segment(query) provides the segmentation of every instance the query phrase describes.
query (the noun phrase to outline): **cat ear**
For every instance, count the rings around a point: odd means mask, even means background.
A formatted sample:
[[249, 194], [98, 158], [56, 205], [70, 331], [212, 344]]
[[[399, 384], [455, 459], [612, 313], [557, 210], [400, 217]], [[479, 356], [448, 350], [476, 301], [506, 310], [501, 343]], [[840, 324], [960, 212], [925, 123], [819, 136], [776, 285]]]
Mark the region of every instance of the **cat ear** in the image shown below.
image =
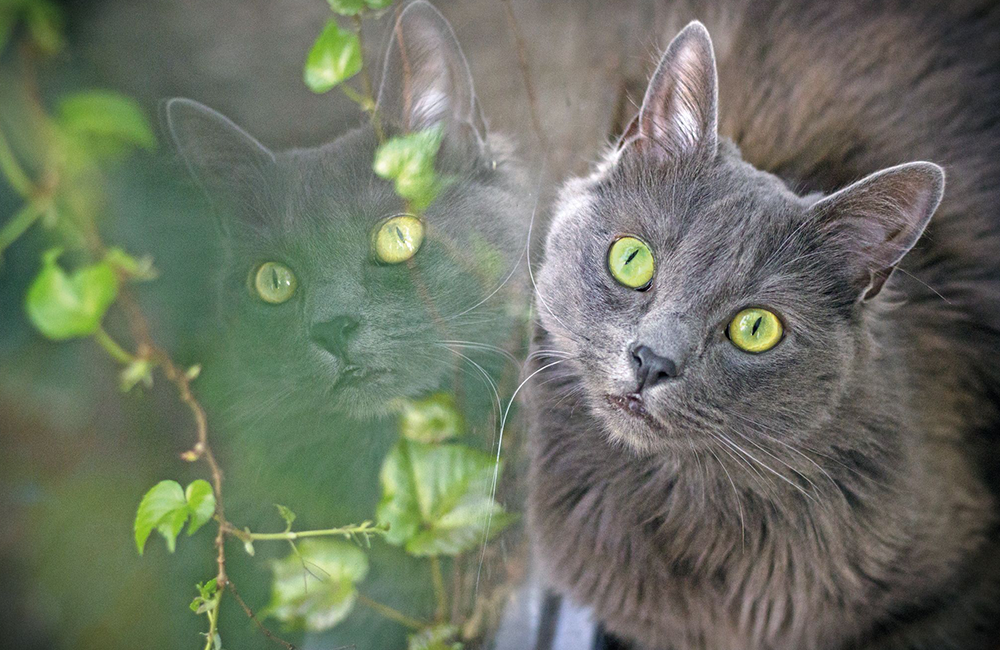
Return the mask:
[[191, 99], [175, 98], [165, 102], [164, 113], [169, 132], [190, 173], [205, 191], [211, 201], [235, 204], [260, 191], [264, 174], [274, 162], [274, 154], [230, 120], [219, 113]]
[[848, 272], [862, 299], [867, 300], [877, 295], [895, 267], [919, 239], [943, 196], [944, 172], [940, 166], [927, 162], [913, 162], [879, 171], [819, 201], [811, 207], [811, 213], [821, 224], [826, 235], [833, 237], [840, 251], [845, 253]]
[[475, 96], [470, 69], [449, 23], [435, 8], [426, 2], [418, 1], [409, 4], [399, 17], [391, 34], [377, 104], [379, 115], [405, 132], [416, 131], [443, 124], [447, 135], [457, 131], [462, 137], [470, 137], [480, 148], [485, 145], [486, 130], [481, 111]]
[[717, 75], [713, 47], [708, 31], [702, 23], [694, 21], [682, 30], [668, 46], [651, 80], [634, 126], [630, 125], [631, 136], [623, 145], [630, 145], [663, 161], [675, 160], [693, 157], [714, 158], [717, 148]]

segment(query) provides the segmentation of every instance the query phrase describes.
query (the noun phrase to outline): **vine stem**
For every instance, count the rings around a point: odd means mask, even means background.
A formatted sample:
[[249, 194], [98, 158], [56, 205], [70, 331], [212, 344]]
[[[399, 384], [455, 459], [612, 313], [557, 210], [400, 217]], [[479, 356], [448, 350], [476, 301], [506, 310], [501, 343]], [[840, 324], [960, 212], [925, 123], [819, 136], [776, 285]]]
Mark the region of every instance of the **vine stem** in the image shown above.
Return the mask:
[[206, 644], [203, 650], [212, 650], [214, 642], [214, 638], [217, 633], [217, 625], [220, 601], [217, 597], [213, 607], [207, 613], [209, 620], [209, 630], [206, 636]]
[[129, 364], [135, 361], [137, 358], [125, 350], [116, 342], [112, 338], [103, 327], [99, 326], [94, 334], [94, 338], [115, 360], [123, 364]]
[[288, 650], [295, 650], [295, 646], [288, 642], [276, 636], [267, 628], [263, 625], [251, 609], [242, 598], [233, 583], [229, 582], [227, 586], [233, 596], [245, 613], [256, 625], [261, 633], [267, 638], [278, 644], [283, 646]]
[[372, 609], [387, 618], [415, 631], [418, 631], [426, 627], [426, 623], [412, 617], [406, 615], [393, 608], [376, 601], [359, 593], [357, 597], [358, 602]]
[[5, 135], [0, 130], [0, 169], [14, 190], [21, 196], [28, 199], [34, 193], [34, 185], [29, 177], [19, 163]]
[[191, 377], [177, 366], [166, 351], [155, 344], [150, 334], [149, 324], [131, 293], [126, 290], [120, 296], [120, 302], [124, 309], [134, 338], [138, 343], [138, 357], [147, 358], [159, 365], [167, 379], [176, 386], [179, 398], [189, 409], [195, 422], [196, 432], [196, 442], [192, 449], [182, 454], [182, 458], [190, 462], [203, 459], [209, 468], [213, 490], [216, 500], [216, 508], [215, 515], [219, 522], [219, 526], [215, 539], [217, 572], [216, 583], [219, 589], [227, 587], [230, 583], [226, 570], [225, 543], [225, 528], [228, 523], [225, 518], [222, 491], [223, 473], [209, 444], [207, 416], [203, 407], [193, 394], [190, 387]]
[[438, 623], [444, 621], [447, 614], [447, 607], [446, 596], [440, 559], [435, 555], [431, 555], [430, 560], [434, 592], [437, 603], [437, 609], [435, 615], [435, 619]]
[[31, 201], [20, 208], [17, 213], [6, 222], [0, 232], [0, 255], [16, 240], [35, 224], [46, 211], [38, 201]]
[[[367, 67], [362, 63], [360, 74], [362, 81], [362, 86], [364, 97], [367, 101], [367, 106], [362, 105], [365, 110], [370, 113], [371, 122], [379, 142], [381, 143], [385, 141], [385, 136], [381, 125], [381, 121], [378, 114], [372, 81]], [[360, 51], [364, 52], [362, 29], [362, 19], [360, 15], [355, 15], [353, 18]]]
[[276, 533], [254, 533], [239, 529], [226, 522], [225, 527], [225, 532], [234, 536], [243, 541], [270, 541], [275, 540], [292, 541], [302, 538], [326, 536], [337, 536], [348, 537], [358, 534], [384, 534], [388, 528], [369, 526], [365, 524], [328, 529], [301, 531], [287, 531]]

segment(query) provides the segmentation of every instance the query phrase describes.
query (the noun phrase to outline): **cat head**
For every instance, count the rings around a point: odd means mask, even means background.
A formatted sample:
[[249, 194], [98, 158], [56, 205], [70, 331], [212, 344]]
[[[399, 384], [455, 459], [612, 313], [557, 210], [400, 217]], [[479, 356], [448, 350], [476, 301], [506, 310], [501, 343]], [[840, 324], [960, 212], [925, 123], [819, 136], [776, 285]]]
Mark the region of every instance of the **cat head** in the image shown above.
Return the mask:
[[564, 188], [546, 244], [545, 262], [538, 275], [537, 310], [550, 340], [611, 438], [642, 452], [718, 446], [735, 431], [752, 435], [807, 435], [826, 420], [849, 386], [870, 335], [865, 319], [895, 266], [917, 241], [942, 197], [944, 172], [932, 163], [916, 162], [882, 170], [828, 196], [798, 196], [776, 177], [744, 162], [735, 146], [717, 135], [717, 75], [711, 39], [703, 25], [693, 22], [672, 41], [654, 74], [639, 113], [601, 166], [589, 177], [572, 181]]
[[319, 414], [330, 412], [365, 418], [385, 413], [396, 398], [413, 397], [438, 388], [450, 375], [457, 356], [450, 348], [454, 341], [488, 342], [504, 333], [502, 295], [492, 295], [512, 273], [523, 242], [523, 195], [518, 167], [502, 142], [487, 136], [467, 64], [448, 22], [426, 2], [415, 2], [402, 13], [390, 39], [378, 101], [379, 126], [385, 138], [439, 128], [443, 136], [435, 167], [443, 186], [432, 203], [418, 215], [396, 194], [392, 183], [373, 173], [373, 163], [380, 140], [373, 125], [367, 124], [317, 148], [274, 153], [224, 116], [189, 99], [171, 99], [165, 110], [169, 130], [192, 176], [203, 187], [219, 218], [225, 253], [221, 286], [221, 309], [227, 346], [243, 401], [253, 412], [265, 405], [287, 410], [292, 402]]

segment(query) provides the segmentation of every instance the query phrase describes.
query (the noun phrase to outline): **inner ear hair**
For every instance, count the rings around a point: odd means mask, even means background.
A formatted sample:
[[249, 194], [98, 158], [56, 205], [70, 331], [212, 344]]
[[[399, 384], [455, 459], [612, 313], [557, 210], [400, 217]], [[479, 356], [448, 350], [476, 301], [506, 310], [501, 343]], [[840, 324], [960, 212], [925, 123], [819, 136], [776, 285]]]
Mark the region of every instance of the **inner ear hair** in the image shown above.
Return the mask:
[[918, 241], [943, 197], [945, 175], [942, 168], [930, 162], [913, 162], [881, 170], [817, 202], [811, 209], [822, 228], [845, 254], [848, 270], [862, 300], [869, 300], [877, 295], [896, 266]]

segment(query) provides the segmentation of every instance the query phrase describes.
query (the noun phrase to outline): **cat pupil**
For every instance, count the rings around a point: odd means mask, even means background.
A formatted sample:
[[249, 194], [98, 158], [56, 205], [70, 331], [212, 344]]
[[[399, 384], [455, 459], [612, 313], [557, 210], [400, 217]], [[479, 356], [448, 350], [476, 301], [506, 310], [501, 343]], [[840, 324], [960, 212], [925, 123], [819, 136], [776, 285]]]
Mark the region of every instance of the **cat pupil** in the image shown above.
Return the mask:
[[278, 275], [276, 269], [272, 268], [272, 288], [274, 289], [278, 288], [279, 284], [279, 280]]
[[401, 230], [397, 225], [395, 229], [397, 235], [400, 242], [404, 244], [406, 243], [404, 236]]
[[758, 331], [760, 324], [762, 323], [763, 317], [758, 317], [758, 318], [755, 322], [752, 329], [752, 335], [756, 335]]
[[638, 253], [639, 251], [640, 250], [636, 249], [630, 255], [625, 262], [626, 265], [630, 263]]

